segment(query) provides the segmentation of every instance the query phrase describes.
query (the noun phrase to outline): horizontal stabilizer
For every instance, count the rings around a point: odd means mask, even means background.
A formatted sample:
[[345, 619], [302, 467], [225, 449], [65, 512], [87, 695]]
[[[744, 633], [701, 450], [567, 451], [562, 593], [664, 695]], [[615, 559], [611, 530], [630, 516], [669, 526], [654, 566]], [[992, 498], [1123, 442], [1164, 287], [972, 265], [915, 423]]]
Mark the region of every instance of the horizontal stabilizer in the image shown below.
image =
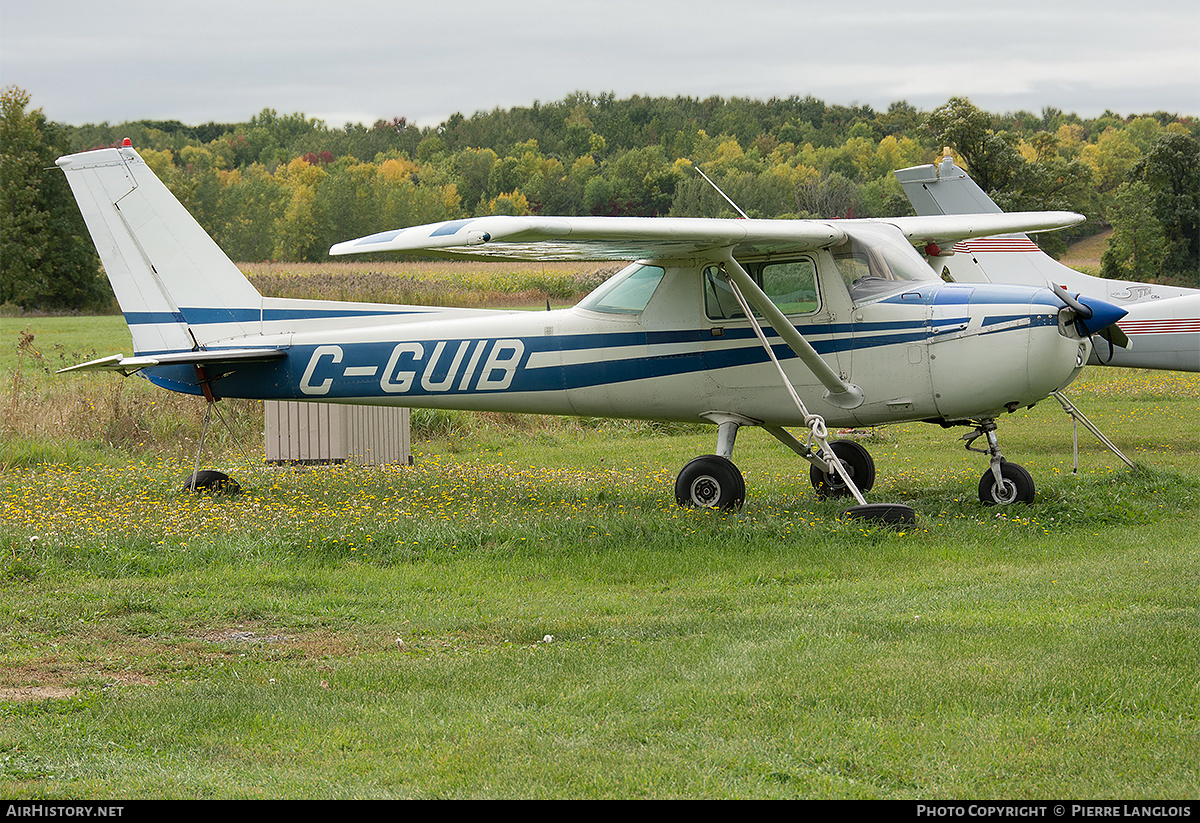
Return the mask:
[[81, 371], [117, 371], [128, 375], [147, 367], [170, 365], [185, 365], [208, 366], [249, 362], [264, 362], [282, 359], [288, 355], [285, 349], [231, 349], [224, 350], [176, 352], [145, 356], [126, 357], [122, 354], [118, 354], [58, 370], [58, 373]]

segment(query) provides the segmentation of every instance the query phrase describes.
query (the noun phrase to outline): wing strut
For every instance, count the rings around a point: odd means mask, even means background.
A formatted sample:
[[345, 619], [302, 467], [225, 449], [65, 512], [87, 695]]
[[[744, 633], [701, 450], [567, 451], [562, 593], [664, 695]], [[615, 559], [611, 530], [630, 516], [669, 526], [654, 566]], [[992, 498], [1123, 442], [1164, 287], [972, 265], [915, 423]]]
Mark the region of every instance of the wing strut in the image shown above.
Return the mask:
[[[772, 319], [772, 326], [783, 336], [781, 326], [786, 325], [802, 343], [804, 348], [832, 374], [832, 372], [811, 347], [730, 255], [731, 269], [741, 276], [725, 272], [732, 291], [769, 357], [777, 369], [784, 384], [803, 417], [813, 439], [817, 441], [819, 448], [818, 457], [829, 465], [841, 478], [861, 506], [867, 505], [864, 497], [828, 444], [826, 423], [821, 415], [809, 412], [784, 371], [752, 311], [741, 287], [743, 278], [749, 290], [756, 303], [765, 303], [771, 307], [782, 323]], [[788, 339], [789, 344], [803, 360], [807, 356]], [[833, 374], [833, 378], [842, 384], [840, 378]], [[851, 387], [844, 383], [847, 393]], [[760, 309], [767, 316], [769, 312]]]
[[[781, 427], [767, 427], [772, 434], [807, 457], [815, 465], [823, 462], [836, 473], [859, 504], [843, 512], [843, 516], [872, 521], [894, 527], [902, 527], [916, 522], [916, 512], [905, 504], [867, 504], [862, 493], [827, 440], [827, 428], [823, 417], [808, 411], [779, 362], [748, 303], [743, 288], [748, 292], [756, 307], [770, 320], [772, 325], [828, 388], [827, 399], [840, 405], [835, 398], [853, 401], [847, 408], [853, 408], [862, 402], [863, 396], [860, 388], [844, 382], [829, 367], [729, 253], [722, 269], [733, 292], [750, 323], [810, 430], [810, 439], [818, 441], [816, 453], [801, 444]], [[813, 366], [810, 361], [820, 364], [820, 369]]]
[[[859, 387], [844, 381], [820, 356], [787, 318], [729, 253], [721, 265], [721, 269], [732, 285], [736, 284], [735, 292], [743, 303], [743, 307], [755, 328], [760, 329], [745, 304], [746, 300], [762, 314], [806, 366], [828, 390], [825, 397], [830, 403], [844, 409], [856, 408], [863, 403], [863, 393]], [[790, 388], [791, 384], [785, 376], [784, 381]]]

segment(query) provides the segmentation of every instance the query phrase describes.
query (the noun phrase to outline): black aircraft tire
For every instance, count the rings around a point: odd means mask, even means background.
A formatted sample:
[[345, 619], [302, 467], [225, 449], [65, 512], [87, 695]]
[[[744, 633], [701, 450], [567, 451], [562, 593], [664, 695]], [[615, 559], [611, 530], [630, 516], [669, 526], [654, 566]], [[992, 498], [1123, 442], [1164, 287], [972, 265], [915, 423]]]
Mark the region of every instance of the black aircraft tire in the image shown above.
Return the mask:
[[1031, 504], [1035, 497], [1035, 486], [1031, 474], [1020, 465], [1002, 461], [1000, 467], [1003, 483], [998, 485], [990, 468], [981, 478], [979, 486], [979, 498], [984, 505], [1009, 505], [1015, 503]]
[[[830, 447], [842, 462], [854, 484], [864, 494], [872, 488], [876, 478], [875, 464], [868, 450], [854, 440], [838, 440], [830, 442]], [[810, 481], [818, 496], [823, 499], [850, 496], [850, 489], [836, 472], [827, 473], [812, 465], [810, 472]]]
[[676, 499], [679, 505], [689, 507], [714, 508], [727, 511], [739, 508], [745, 500], [745, 483], [740, 471], [729, 459], [715, 455], [705, 455], [692, 460], [680, 471], [675, 484]]

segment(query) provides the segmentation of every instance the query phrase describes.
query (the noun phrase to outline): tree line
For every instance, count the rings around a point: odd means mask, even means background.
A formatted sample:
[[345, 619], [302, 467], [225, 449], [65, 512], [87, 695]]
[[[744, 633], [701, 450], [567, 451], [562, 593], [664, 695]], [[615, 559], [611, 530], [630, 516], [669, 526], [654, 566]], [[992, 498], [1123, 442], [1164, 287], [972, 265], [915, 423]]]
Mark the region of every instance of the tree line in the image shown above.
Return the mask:
[[[104, 302], [106, 293], [88, 237], [53, 158], [60, 154], [119, 144], [126, 137], [204, 227], [235, 261], [322, 261], [334, 242], [409, 225], [490, 214], [735, 216], [731, 208], [692, 168], [698, 164], [752, 218], [840, 218], [902, 215], [912, 211], [891, 171], [936, 160], [945, 146], [1004, 209], [1073, 209], [1091, 218], [1076, 234], [1113, 226], [1114, 234], [1104, 261], [1106, 276], [1168, 279], [1200, 286], [1200, 121], [1165, 113], [1085, 119], [1053, 109], [996, 115], [957, 97], [929, 113], [895, 102], [886, 111], [826, 104], [811, 97], [757, 100], [591, 96], [580, 92], [555, 103], [453, 116], [437, 126], [418, 127], [402, 117], [335, 128], [301, 114], [281, 115], [268, 108], [246, 123], [191, 126], [172, 121], [70, 126], [50, 122], [23, 91], [5, 90], [2, 119], [4, 250], [0, 302], [28, 309], [88, 308]], [[1064, 248], [1066, 234], [1041, 237], [1051, 252]]]

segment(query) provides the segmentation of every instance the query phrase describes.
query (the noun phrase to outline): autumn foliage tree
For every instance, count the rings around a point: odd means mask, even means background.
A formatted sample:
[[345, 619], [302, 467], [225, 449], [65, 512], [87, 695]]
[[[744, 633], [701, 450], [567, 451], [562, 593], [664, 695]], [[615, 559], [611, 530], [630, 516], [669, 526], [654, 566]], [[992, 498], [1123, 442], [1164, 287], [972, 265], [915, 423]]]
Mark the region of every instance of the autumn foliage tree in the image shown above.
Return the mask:
[[0, 237], [4, 238], [0, 260], [0, 303], [17, 305], [25, 309], [51, 310], [99, 307], [111, 302], [111, 291], [99, 271], [99, 264], [64, 175], [55, 167], [55, 159], [68, 150], [64, 129], [48, 121], [40, 109], [28, 111], [29, 94], [12, 86], [0, 98]]
[[[91, 247], [53, 162], [56, 153], [118, 145], [125, 136], [196, 219], [235, 260], [323, 261], [334, 242], [411, 225], [490, 214], [530, 214], [731, 217], [737, 212], [694, 171], [701, 167], [748, 215], [758, 218], [886, 217], [912, 213], [893, 170], [935, 161], [946, 146], [1002, 208], [1009, 210], [1063, 209], [1084, 213], [1090, 220], [1078, 228], [1037, 238], [1053, 254], [1070, 238], [1114, 225], [1113, 272], [1197, 281], [1195, 159], [1200, 126], [1194, 118], [1157, 113], [1126, 118], [1109, 112], [1090, 120], [1049, 108], [1040, 113], [987, 113], [960, 97], [926, 114], [901, 101], [878, 113], [869, 106], [833, 106], [811, 97], [759, 100], [595, 96], [580, 92], [556, 102], [452, 117], [435, 126], [417, 126], [401, 116], [331, 129], [319, 120], [265, 109], [246, 123], [190, 125], [169, 121], [56, 127], [38, 113], [24, 114], [29, 97], [10, 94], [5, 102], [5, 260], [5, 300], [31, 305], [88, 305], [88, 280], [67, 267], [46, 280], [48, 254]], [[73, 227], [48, 227], [57, 219], [75, 220]], [[1158, 236], [1157, 252], [1142, 241]]]

